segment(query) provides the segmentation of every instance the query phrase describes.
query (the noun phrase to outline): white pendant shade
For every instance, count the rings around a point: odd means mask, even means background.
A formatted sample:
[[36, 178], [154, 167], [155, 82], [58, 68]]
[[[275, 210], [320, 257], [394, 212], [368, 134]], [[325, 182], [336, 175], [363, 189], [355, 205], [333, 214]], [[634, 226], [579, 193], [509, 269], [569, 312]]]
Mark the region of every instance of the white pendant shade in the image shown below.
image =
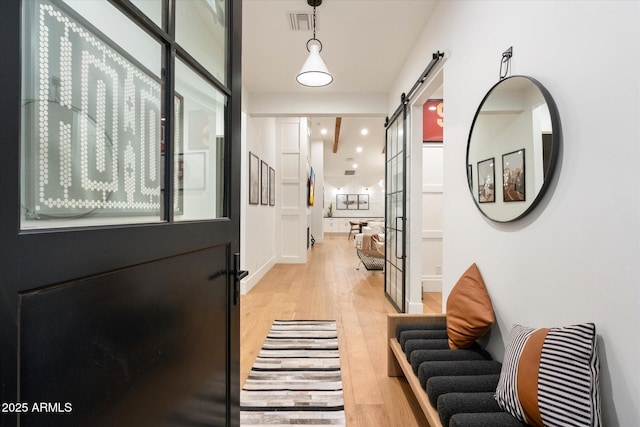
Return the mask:
[[333, 80], [333, 76], [329, 72], [319, 53], [320, 49], [319, 44], [314, 43], [309, 46], [309, 54], [299, 73], [296, 78], [299, 83], [305, 86], [318, 87], [329, 85]]

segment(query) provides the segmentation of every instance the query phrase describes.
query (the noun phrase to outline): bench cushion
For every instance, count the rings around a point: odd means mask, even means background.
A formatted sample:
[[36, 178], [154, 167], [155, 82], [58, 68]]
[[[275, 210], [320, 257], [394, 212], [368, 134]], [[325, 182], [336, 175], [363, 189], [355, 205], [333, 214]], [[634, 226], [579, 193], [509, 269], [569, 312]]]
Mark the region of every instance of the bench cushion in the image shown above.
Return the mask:
[[398, 336], [398, 340], [403, 351], [405, 351], [405, 343], [407, 340], [418, 339], [447, 339], [447, 333], [445, 329], [426, 330], [422, 329], [415, 330], [402, 330]]
[[449, 426], [449, 421], [455, 414], [472, 413], [503, 412], [494, 398], [494, 392], [483, 392], [481, 393], [450, 393], [439, 396], [437, 403], [437, 410], [443, 426]]
[[506, 412], [494, 412], [492, 413], [466, 413], [453, 415], [450, 420], [448, 427], [522, 427], [527, 426]]
[[396, 327], [396, 336], [399, 340], [401, 334], [403, 331], [418, 330], [435, 330], [446, 331], [446, 326], [442, 324], [436, 323], [407, 323], [405, 324], [398, 324]]
[[434, 361], [424, 362], [419, 365], [418, 374], [418, 378], [422, 387], [425, 388], [427, 380], [432, 377], [444, 376], [467, 375], [481, 375], [500, 374], [502, 364], [496, 361], [482, 360], [475, 360], [473, 361]]
[[478, 349], [440, 350], [414, 350], [411, 354], [409, 358], [414, 374], [417, 375], [420, 364], [427, 361], [450, 361], [473, 360], [491, 360], [489, 353], [479, 348]]
[[410, 357], [414, 350], [450, 350], [448, 345], [448, 341], [445, 337], [445, 339], [414, 339], [406, 341], [404, 351], [408, 361], [411, 361]]
[[489, 392], [495, 392], [500, 375], [498, 374], [493, 374], [489, 375], [472, 375], [442, 376], [432, 377], [427, 380], [425, 389], [431, 403], [435, 408], [437, 405], [438, 396], [455, 392], [466, 393]]

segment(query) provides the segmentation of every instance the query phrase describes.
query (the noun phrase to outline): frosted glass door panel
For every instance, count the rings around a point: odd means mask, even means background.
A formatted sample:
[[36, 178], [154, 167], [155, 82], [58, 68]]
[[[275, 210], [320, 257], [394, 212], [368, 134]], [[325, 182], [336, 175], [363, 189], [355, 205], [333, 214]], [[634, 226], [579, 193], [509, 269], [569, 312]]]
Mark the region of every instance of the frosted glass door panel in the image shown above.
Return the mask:
[[21, 229], [28, 229], [162, 221], [161, 168], [161, 46], [106, 1], [91, 2], [103, 12], [102, 17], [130, 38], [121, 38], [123, 46], [94, 28], [87, 17], [78, 12], [84, 10], [81, 3], [69, 2], [79, 9], [75, 11], [64, 4], [57, 6], [47, 1], [30, 1], [23, 4], [23, 57], [21, 167]]

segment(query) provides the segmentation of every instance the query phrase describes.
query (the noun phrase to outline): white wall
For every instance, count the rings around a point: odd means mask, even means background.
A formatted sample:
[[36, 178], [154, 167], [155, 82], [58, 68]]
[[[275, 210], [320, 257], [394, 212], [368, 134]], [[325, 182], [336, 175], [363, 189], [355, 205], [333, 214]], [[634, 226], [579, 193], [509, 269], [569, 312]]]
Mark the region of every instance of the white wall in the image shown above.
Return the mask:
[[[276, 206], [262, 205], [249, 205], [248, 200], [248, 191], [241, 191], [241, 205], [243, 209], [243, 214], [241, 220], [241, 261], [242, 269], [249, 271], [249, 275], [241, 282], [241, 293], [246, 294], [269, 270], [276, 263], [279, 246], [276, 231], [276, 216], [279, 205], [278, 200], [279, 193], [276, 191]], [[256, 155], [276, 170], [277, 177], [279, 168], [276, 162], [276, 118], [258, 118], [250, 117], [243, 113], [242, 120], [242, 138], [243, 148], [241, 189], [248, 189], [248, 176], [249, 152]]]
[[[505, 342], [513, 322], [538, 327], [592, 321], [598, 329], [604, 423], [608, 427], [636, 425], [640, 415], [640, 344], [636, 337], [640, 321], [640, 195], [636, 170], [640, 156], [640, 3], [635, 1], [520, 1], [440, 2], [389, 96], [389, 111], [396, 109], [398, 96], [413, 84], [434, 51], [445, 51], [444, 90], [447, 104], [444, 155], [444, 300], [462, 272], [474, 261], [478, 264], [492, 298], [497, 319], [489, 341], [489, 350], [500, 359], [503, 355]], [[468, 191], [464, 165], [468, 133], [476, 109], [488, 89], [497, 81], [501, 53], [513, 45], [512, 74], [531, 75], [548, 88], [558, 107], [562, 124], [563, 146], [555, 181], [541, 204], [527, 217], [513, 224], [493, 224], [478, 212]]]
[[385, 97], [381, 94], [375, 94], [355, 96], [354, 94], [318, 93], [313, 91], [302, 93], [275, 94], [267, 93], [255, 93], [250, 95], [251, 101], [250, 113], [255, 116], [316, 116], [320, 115], [339, 116], [347, 116], [353, 114], [361, 116], [373, 116], [385, 114]]
[[[275, 170], [275, 206], [259, 204], [251, 205], [248, 200], [248, 191], [242, 191], [240, 195], [243, 214], [241, 220], [241, 266], [250, 273], [241, 283], [241, 293], [246, 294], [277, 263], [307, 263], [307, 227], [311, 225], [314, 210], [307, 206], [307, 180], [309, 176], [310, 166], [309, 162], [311, 145], [309, 141], [307, 118], [298, 118], [252, 117], [245, 113], [249, 104], [246, 96], [243, 100], [242, 133], [243, 154], [242, 165], [242, 189], [248, 188], [248, 174], [249, 152], [253, 153]], [[322, 210], [320, 196], [317, 200], [319, 217]]]
[[420, 255], [421, 265], [421, 279], [423, 292], [442, 292], [442, 273], [443, 223], [443, 200], [444, 196], [443, 173], [443, 161], [444, 143], [425, 143], [422, 148], [423, 164], [423, 171], [421, 183], [422, 222], [421, 233], [421, 251]]
[[[325, 216], [328, 209], [329, 204], [333, 202], [333, 217], [338, 218], [353, 218], [357, 217], [370, 218], [380, 218], [384, 217], [384, 170], [379, 175], [341, 176], [325, 176], [324, 194]], [[339, 194], [369, 194], [369, 210], [352, 210], [336, 209], [336, 196]]]

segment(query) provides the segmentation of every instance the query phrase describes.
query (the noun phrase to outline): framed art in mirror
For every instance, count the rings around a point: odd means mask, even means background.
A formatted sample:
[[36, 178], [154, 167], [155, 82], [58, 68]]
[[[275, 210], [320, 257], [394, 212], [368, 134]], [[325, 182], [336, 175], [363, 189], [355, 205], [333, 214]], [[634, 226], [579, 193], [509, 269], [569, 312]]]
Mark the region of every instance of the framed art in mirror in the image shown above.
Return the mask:
[[[512, 76], [501, 80], [490, 89], [478, 107], [470, 131], [467, 147], [466, 167], [469, 190], [477, 207], [484, 216], [493, 221], [500, 222], [516, 221], [530, 213], [541, 200], [550, 184], [558, 161], [561, 141], [561, 130], [558, 110], [550, 94], [540, 82], [528, 76]], [[502, 185], [502, 197], [496, 197], [496, 176], [501, 177], [498, 185]], [[472, 165], [477, 165], [477, 174], [474, 178]], [[503, 159], [498, 164], [494, 159]]]
[[503, 202], [520, 202], [526, 200], [525, 161], [524, 163], [525, 149], [521, 149], [510, 153], [503, 154], [502, 159], [503, 181]]

